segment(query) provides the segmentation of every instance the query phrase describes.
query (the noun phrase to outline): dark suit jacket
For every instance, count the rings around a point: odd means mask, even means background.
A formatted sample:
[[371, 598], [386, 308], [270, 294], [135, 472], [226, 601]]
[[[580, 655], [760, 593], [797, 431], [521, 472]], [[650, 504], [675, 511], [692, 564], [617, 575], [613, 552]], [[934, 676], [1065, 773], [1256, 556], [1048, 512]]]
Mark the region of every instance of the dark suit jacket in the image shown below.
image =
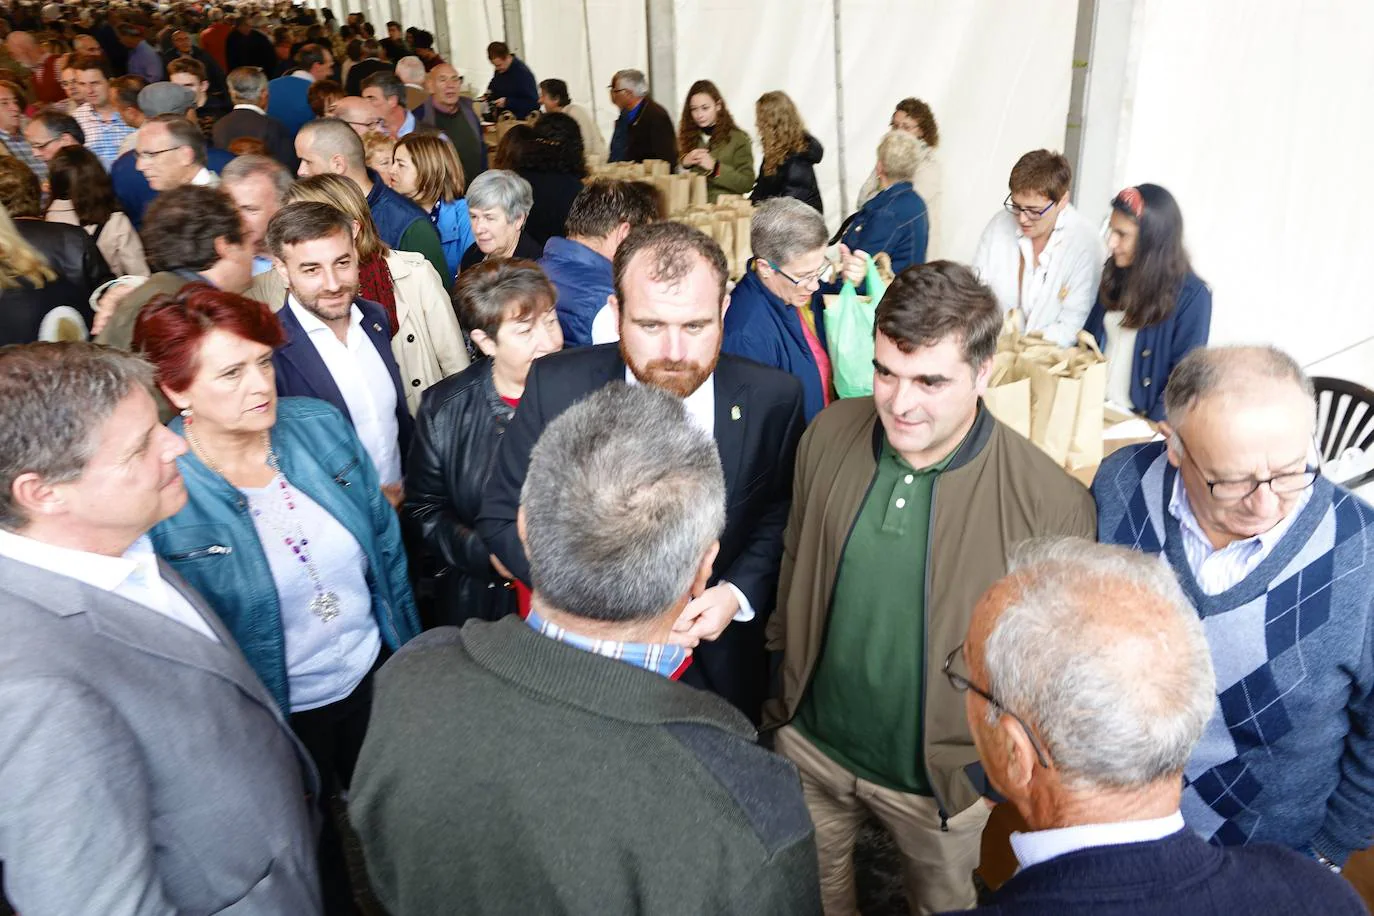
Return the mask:
[[[684, 681], [719, 693], [757, 722], [766, 687], [766, 662], [763, 646], [764, 625], [775, 604], [783, 534], [790, 505], [795, 450], [804, 428], [801, 384], [792, 376], [748, 360], [722, 353], [715, 372], [715, 434], [727, 486], [727, 517], [711, 584], [725, 580], [743, 591], [757, 616], [749, 623], [732, 623], [717, 642], [699, 645]], [[529, 583], [529, 565], [516, 533], [515, 518], [532, 448], [546, 425], [574, 403], [613, 380], [624, 380], [626, 368], [616, 345], [610, 344], [553, 354], [532, 365], [522, 400], [498, 450], [478, 520], [478, 530], [494, 554], [521, 580]]]
[[243, 137], [249, 137], [263, 141], [270, 155], [282, 164], [294, 175], [299, 164], [295, 155], [293, 137], [281, 122], [274, 118], [247, 108], [235, 108], [217, 121], [213, 129], [213, 141], [216, 147], [227, 149], [234, 140]]
[[[676, 128], [670, 114], [650, 96], [646, 96], [639, 114], [628, 126], [628, 143], [626, 161], [639, 162], [649, 159], [666, 160], [675, 170], [677, 159], [677, 141]], [[622, 113], [621, 119], [628, 117], [628, 113]]]
[[[281, 307], [276, 314], [286, 334], [286, 343], [273, 354], [278, 396], [283, 397], [313, 397], [330, 403], [352, 420], [342, 394], [315, 347], [289, 307]], [[409, 450], [413, 427], [413, 419], [409, 412], [399, 370], [392, 351], [388, 321], [382, 305], [359, 297], [354, 300], [362, 313], [362, 328], [378, 351], [387, 367], [395, 386], [400, 455], [403, 469]]]
[[1293, 914], [1321, 914], [1325, 916], [1358, 916], [1367, 912], [1352, 887], [1320, 865], [1288, 849], [1266, 844], [1243, 847], [1215, 847], [1187, 829], [1156, 841], [1084, 849], [1026, 868], [1007, 881], [994, 895], [989, 905], [966, 912], [988, 916], [1061, 916], [1072, 913], [1087, 916], [1289, 916]]
[[313, 766], [268, 693], [217, 616], [171, 568], [161, 563], [161, 576], [188, 600], [218, 638], [217, 642], [144, 606], [66, 576], [0, 557], [0, 860], [4, 861], [5, 890], [20, 913], [266, 913], [319, 914], [321, 910], [315, 850], [316, 829], [305, 795], [319, 790]]

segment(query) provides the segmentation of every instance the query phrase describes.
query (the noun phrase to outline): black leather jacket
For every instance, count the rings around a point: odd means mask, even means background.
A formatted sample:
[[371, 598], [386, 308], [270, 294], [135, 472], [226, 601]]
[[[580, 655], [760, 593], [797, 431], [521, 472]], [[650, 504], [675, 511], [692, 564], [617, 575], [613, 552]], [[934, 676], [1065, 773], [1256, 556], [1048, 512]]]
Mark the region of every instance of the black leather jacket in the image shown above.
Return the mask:
[[80, 227], [24, 218], [14, 221], [20, 235], [45, 258], [57, 276], [55, 280], [36, 288], [23, 280], [19, 287], [0, 290], [0, 345], [45, 340], [83, 340], [87, 338], [93, 315], [88, 301], [91, 294], [99, 285], [113, 278], [111, 271], [89, 234]]
[[426, 550], [437, 558], [442, 568], [436, 583], [436, 624], [459, 625], [471, 618], [494, 620], [517, 611], [515, 593], [490, 565], [490, 551], [474, 527], [495, 454], [514, 409], [502, 401], [495, 389], [489, 360], [483, 358], [458, 374], [440, 381], [425, 392], [417, 415], [406, 479], [406, 498], [403, 510], [407, 521], [420, 530]]
[[823, 147], [815, 137], [807, 134], [808, 147], [803, 151], [792, 155], [782, 162], [771, 175], [763, 175], [762, 166], [750, 199], [756, 203], [775, 197], [793, 197], [813, 207], [819, 212], [823, 212], [823, 203], [813, 167], [823, 159]]

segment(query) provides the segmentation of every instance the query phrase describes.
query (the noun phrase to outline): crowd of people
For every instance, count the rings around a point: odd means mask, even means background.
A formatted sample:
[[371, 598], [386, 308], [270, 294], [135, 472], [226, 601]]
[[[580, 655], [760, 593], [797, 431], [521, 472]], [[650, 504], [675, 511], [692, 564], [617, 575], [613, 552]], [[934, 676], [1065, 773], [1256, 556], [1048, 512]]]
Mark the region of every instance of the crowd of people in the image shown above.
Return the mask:
[[[855, 838], [872, 819], [893, 839], [911, 913], [1365, 913], [1353, 889], [1332, 874], [1374, 840], [1374, 508], [1320, 474], [1311, 380], [1281, 348], [1208, 346], [1212, 292], [1190, 267], [1178, 202], [1156, 183], [1122, 189], [1101, 229], [1073, 208], [1069, 161], [1049, 149], [1026, 152], [968, 263], [938, 259], [943, 174], [935, 114], [920, 98], [897, 102], [855, 206], [831, 233], [814, 168], [825, 152], [786, 92], [760, 96], [750, 138], [710, 79], [691, 84], [676, 124], [637, 69], [616, 71], [607, 88], [619, 115], [609, 140], [560, 78], [542, 79], [502, 41], [487, 48], [494, 76], [479, 94], [422, 30], [295, 8], [49, 4], [0, 14], [0, 877], [19, 914], [161, 913], [356, 914], [362, 889], [344, 851], [348, 830], [360, 839], [369, 890], [390, 913], [856, 914]], [[999, 338], [1010, 314], [1061, 347], [1090, 335], [1107, 358], [1107, 400], [1158, 425], [1157, 440], [1109, 455], [1089, 490], [983, 406]], [[592, 163], [656, 159], [706, 179], [707, 196], [749, 195], [751, 258], [736, 278], [716, 241], [677, 221], [652, 183], [590, 177]], [[865, 279], [880, 252], [896, 274], [875, 308], [872, 396], [837, 398], [823, 296]], [[973, 878], [993, 805], [1018, 811], [1017, 875], [981, 900]]]

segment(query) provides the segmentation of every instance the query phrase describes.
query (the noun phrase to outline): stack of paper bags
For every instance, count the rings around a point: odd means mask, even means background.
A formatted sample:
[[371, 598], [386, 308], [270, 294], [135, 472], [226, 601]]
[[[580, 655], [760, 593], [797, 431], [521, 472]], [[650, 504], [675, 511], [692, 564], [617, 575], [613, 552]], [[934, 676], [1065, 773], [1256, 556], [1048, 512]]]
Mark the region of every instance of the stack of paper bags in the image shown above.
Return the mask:
[[1106, 361], [1092, 335], [1080, 331], [1075, 347], [1061, 348], [1038, 333], [1024, 334], [1018, 309], [1009, 313], [999, 340], [984, 404], [1000, 421], [1028, 438], [1068, 471], [1094, 467], [1102, 461], [1106, 372]]

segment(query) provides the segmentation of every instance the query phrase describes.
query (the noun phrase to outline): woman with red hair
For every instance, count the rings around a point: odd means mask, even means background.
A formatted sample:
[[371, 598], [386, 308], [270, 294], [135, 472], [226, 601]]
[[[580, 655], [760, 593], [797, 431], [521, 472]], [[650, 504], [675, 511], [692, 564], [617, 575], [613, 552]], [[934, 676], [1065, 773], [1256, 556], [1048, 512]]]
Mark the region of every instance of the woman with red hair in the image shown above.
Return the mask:
[[387, 656], [420, 631], [397, 516], [383, 496], [377, 472], [350, 423], [332, 405], [310, 398], [277, 399], [272, 354], [283, 341], [283, 330], [267, 305], [197, 282], [150, 301], [137, 320], [132, 343], [156, 366], [158, 387], [180, 414], [170, 425], [191, 447], [178, 461], [188, 494], [187, 506], [151, 531], [155, 550], [213, 605], [313, 758], [322, 782], [321, 874], [327, 913], [351, 897], [347, 868], [326, 800], [348, 786], [369, 719], [373, 672]]

